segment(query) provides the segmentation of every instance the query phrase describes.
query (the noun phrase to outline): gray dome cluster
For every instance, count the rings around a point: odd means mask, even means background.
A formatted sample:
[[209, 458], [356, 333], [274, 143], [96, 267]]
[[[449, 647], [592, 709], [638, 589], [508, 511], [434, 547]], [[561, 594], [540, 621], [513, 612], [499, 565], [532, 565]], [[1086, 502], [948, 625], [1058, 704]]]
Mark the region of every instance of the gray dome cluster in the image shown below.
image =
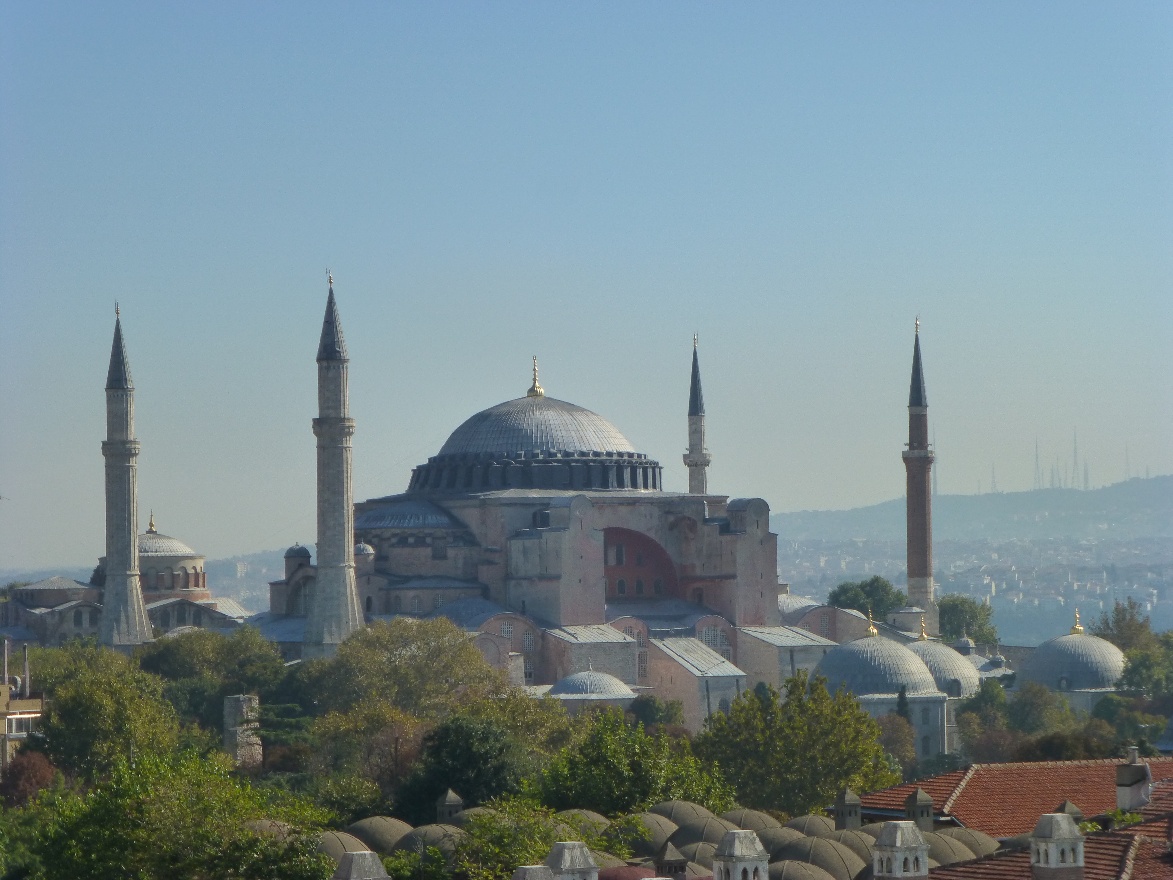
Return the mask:
[[908, 644], [908, 649], [922, 660], [934, 678], [938, 689], [951, 697], [963, 697], [967, 698], [976, 694], [980, 687], [981, 677], [974, 665], [957, 651], [938, 641], [926, 640], [919, 640]]
[[1124, 672], [1125, 659], [1121, 650], [1112, 643], [1098, 637], [1082, 633], [1072, 633], [1045, 641], [1022, 662], [1020, 673], [1021, 679], [1062, 691], [1073, 690], [1109, 689], [1115, 687]]
[[921, 658], [903, 645], [879, 636], [869, 636], [834, 647], [825, 654], [816, 667], [815, 673], [826, 678], [828, 689], [833, 692], [841, 686], [856, 696], [879, 694], [896, 694], [903, 688], [907, 695], [938, 693], [938, 688], [932, 674]]

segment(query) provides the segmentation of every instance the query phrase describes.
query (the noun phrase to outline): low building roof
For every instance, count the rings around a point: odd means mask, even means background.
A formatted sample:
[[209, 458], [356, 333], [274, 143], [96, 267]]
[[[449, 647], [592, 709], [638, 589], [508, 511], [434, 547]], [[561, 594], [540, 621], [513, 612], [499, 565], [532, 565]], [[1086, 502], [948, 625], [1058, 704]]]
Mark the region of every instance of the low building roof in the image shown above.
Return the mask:
[[751, 626], [738, 628], [738, 632], [751, 636], [772, 645], [785, 648], [798, 647], [834, 647], [837, 643], [802, 628], [790, 626]]
[[482, 597], [464, 597], [446, 604], [427, 615], [428, 618], [445, 617], [459, 627], [474, 630], [486, 621], [495, 616], [502, 614], [521, 617], [514, 612]]
[[575, 643], [614, 643], [631, 642], [635, 640], [608, 624], [594, 624], [590, 625], [572, 625], [547, 630], [548, 635], [563, 641]]
[[[953, 818], [964, 826], [978, 829], [993, 837], [1006, 837], [1030, 833], [1041, 815], [1052, 812], [1064, 800], [1073, 801], [1088, 817], [1116, 809], [1116, 768], [1120, 759], [975, 764], [969, 768], [867, 794], [861, 798], [864, 814], [903, 816], [907, 796], [920, 786], [932, 797], [934, 814]], [[1173, 758], [1147, 758], [1154, 781], [1173, 781]]]
[[695, 676], [712, 678], [721, 677], [744, 677], [745, 673], [724, 657], [695, 638], [680, 638], [654, 639], [648, 640]]
[[245, 622], [249, 625], [256, 627], [267, 640], [280, 643], [304, 642], [306, 620], [305, 616], [294, 616], [278, 615], [265, 611], [252, 616]]

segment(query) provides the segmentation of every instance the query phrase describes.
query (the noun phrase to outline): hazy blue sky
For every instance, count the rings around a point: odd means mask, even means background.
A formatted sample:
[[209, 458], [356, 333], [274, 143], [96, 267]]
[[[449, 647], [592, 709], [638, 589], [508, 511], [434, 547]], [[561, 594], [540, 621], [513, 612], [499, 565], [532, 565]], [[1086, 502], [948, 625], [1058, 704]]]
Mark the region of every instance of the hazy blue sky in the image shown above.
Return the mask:
[[919, 314], [942, 493], [987, 491], [993, 465], [1001, 490], [1031, 488], [1037, 437], [1045, 466], [1070, 464], [1074, 429], [1094, 485], [1137, 474], [1173, 471], [1173, 3], [1036, 3], [27, 3], [4, 0], [0, 19], [0, 566], [91, 564], [103, 551], [104, 378], [118, 299], [136, 386], [141, 522], [153, 507], [160, 528], [213, 557], [313, 540], [315, 354], [330, 266], [350, 352], [357, 497], [394, 493], [466, 416], [525, 392], [534, 353], [548, 394], [600, 411], [665, 467], [665, 486], [681, 490], [691, 334], [699, 330], [714, 492], [765, 497], [775, 510], [858, 506], [901, 495], [913, 318]]

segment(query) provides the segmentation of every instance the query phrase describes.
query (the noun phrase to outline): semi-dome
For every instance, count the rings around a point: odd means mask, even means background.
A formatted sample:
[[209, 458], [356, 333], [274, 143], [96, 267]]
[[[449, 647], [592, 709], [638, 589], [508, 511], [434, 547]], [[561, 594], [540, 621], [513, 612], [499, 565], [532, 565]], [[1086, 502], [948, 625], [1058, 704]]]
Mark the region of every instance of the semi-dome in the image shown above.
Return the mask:
[[981, 677], [974, 665], [957, 651], [937, 641], [927, 640], [918, 640], [907, 645], [908, 649], [919, 657], [929, 669], [939, 690], [951, 697], [962, 697], [967, 698], [974, 695], [980, 689]]
[[1076, 632], [1048, 640], [1033, 651], [1021, 664], [1020, 675], [1024, 681], [1034, 682], [1059, 691], [1105, 689], [1114, 688], [1123, 674], [1125, 663], [1123, 652], [1115, 645], [1101, 638], [1081, 632]]
[[584, 700], [612, 700], [635, 699], [635, 693], [627, 685], [617, 678], [609, 674], [591, 670], [568, 675], [551, 687], [548, 695], [565, 699]]
[[827, 679], [828, 688], [832, 692], [841, 686], [857, 696], [880, 694], [898, 694], [903, 687], [907, 695], [938, 693], [938, 689], [932, 674], [921, 659], [905, 646], [880, 636], [869, 636], [837, 646], [826, 653], [817, 665], [815, 673]]
[[639, 453], [616, 427], [600, 415], [574, 404], [546, 396], [536, 379], [526, 397], [507, 401], [475, 414], [453, 431], [436, 456], [414, 469], [407, 493], [470, 493], [514, 489], [585, 490], [661, 490], [661, 469], [658, 463]]

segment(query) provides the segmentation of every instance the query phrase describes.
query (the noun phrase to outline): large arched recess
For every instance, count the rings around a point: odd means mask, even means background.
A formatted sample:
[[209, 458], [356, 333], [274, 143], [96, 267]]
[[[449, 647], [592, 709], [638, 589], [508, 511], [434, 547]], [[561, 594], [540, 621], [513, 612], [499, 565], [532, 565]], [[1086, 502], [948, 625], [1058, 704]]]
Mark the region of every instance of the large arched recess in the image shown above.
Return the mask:
[[652, 538], [639, 532], [622, 528], [605, 528], [604, 537], [606, 595], [608, 600], [679, 598], [679, 581], [675, 566], [666, 550]]

